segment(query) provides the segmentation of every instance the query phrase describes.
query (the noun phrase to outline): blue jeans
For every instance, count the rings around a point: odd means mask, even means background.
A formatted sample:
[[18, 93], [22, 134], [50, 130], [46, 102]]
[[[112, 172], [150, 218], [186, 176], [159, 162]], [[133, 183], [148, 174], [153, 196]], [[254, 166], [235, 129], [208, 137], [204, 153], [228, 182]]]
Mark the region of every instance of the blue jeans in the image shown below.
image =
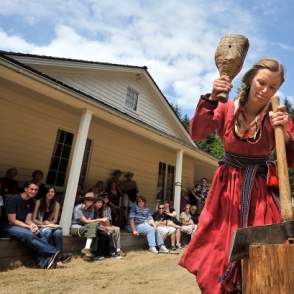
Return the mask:
[[28, 229], [17, 226], [11, 225], [1, 225], [0, 230], [1, 234], [6, 235], [4, 236], [10, 237], [19, 241], [29, 248], [33, 250], [36, 255], [37, 259], [37, 263], [41, 268], [45, 268], [47, 265], [51, 256], [56, 253], [57, 249], [53, 246], [48, 243], [45, 238], [43, 234], [35, 235]]
[[50, 243], [51, 243], [52, 240], [54, 245], [58, 250], [63, 251], [63, 235], [62, 230], [61, 228], [53, 229], [47, 228], [43, 228], [41, 229], [40, 230], [40, 236], [43, 240], [44, 237], [46, 241]]
[[154, 247], [158, 246], [159, 247], [162, 245], [164, 245], [164, 242], [161, 235], [159, 231], [154, 229], [154, 227], [146, 223], [142, 223], [140, 224], [136, 224], [136, 230], [137, 230], [139, 234], [146, 235], [149, 247]]

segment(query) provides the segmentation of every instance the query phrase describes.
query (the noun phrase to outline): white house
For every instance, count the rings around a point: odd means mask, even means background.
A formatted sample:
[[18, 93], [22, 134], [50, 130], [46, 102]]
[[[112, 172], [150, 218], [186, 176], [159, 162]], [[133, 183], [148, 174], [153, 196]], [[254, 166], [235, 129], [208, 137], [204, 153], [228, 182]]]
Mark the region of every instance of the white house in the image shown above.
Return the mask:
[[107, 180], [114, 169], [134, 172], [140, 193], [148, 199], [149, 206], [153, 206], [157, 197], [164, 199], [174, 199], [175, 207], [179, 210], [181, 186], [189, 190], [202, 176], [210, 178], [218, 163], [214, 158], [199, 150], [191, 139], [161, 91], [145, 67], [111, 64], [7, 52], [1, 51], [0, 56], [0, 104], [1, 108], [0, 125], [1, 142], [0, 147], [0, 171], [2, 176], [8, 167], [16, 167], [19, 172], [18, 179], [22, 181], [30, 179], [33, 170], [39, 169], [44, 172], [46, 182], [57, 186], [59, 190], [65, 192], [65, 200], [61, 220], [66, 235], [68, 233], [77, 187], [79, 182], [85, 187], [91, 187], [98, 180]]

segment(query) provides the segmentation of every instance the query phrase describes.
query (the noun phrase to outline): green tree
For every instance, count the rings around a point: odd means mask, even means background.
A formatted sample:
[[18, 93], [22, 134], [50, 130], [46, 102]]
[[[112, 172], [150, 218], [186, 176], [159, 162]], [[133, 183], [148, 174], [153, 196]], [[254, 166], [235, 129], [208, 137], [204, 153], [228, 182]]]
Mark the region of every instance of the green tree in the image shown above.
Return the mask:
[[188, 114], [183, 115], [181, 110], [177, 104], [172, 104], [171, 102], [170, 106], [171, 105], [173, 109], [177, 116], [180, 120], [185, 129], [188, 131], [189, 127], [190, 120], [188, 116], [186, 115]]
[[224, 150], [223, 145], [220, 139], [216, 133], [213, 133], [209, 135], [207, 139], [200, 141], [196, 143], [199, 147], [202, 150], [208, 153], [218, 159], [222, 159], [224, 154]]
[[284, 104], [286, 107], [289, 114], [293, 121], [294, 119], [294, 108], [289, 98], [287, 97], [286, 96], [284, 103]]
[[[207, 139], [197, 142], [195, 142], [199, 148], [203, 151], [204, 151], [218, 159], [219, 159], [223, 158], [224, 152], [223, 145], [219, 137], [214, 133], [210, 135], [209, 135]], [[189, 126], [190, 120], [186, 113], [184, 116], [179, 106], [176, 104], [171, 104], [172, 107], [174, 111], [180, 120], [187, 131], [189, 130]]]
[[[284, 103], [284, 104], [286, 107], [289, 114], [293, 121], [294, 121], [294, 109], [293, 105], [288, 97], [286, 97]], [[292, 197], [294, 197], [294, 170], [293, 168], [289, 168], [289, 175], [291, 190]]]

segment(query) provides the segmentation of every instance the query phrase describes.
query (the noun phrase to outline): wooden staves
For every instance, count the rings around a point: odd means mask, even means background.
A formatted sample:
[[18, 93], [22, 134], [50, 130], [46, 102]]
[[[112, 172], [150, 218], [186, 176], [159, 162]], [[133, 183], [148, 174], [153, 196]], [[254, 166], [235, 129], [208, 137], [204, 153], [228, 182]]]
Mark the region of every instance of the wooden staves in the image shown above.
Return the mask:
[[279, 244], [271, 245], [267, 244], [265, 245], [251, 245], [249, 251], [249, 259], [243, 260], [242, 267], [243, 294], [294, 294], [294, 245], [284, 244]]

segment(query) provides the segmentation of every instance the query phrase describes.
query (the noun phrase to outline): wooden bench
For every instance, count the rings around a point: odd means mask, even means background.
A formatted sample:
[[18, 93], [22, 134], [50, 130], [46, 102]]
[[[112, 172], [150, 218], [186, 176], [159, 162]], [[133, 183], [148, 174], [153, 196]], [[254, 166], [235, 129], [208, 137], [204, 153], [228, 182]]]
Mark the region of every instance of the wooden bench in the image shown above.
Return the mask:
[[[32, 255], [29, 249], [25, 247], [19, 242], [15, 240], [8, 238], [0, 238], [0, 270], [1, 270], [22, 265], [32, 265]], [[130, 233], [122, 231], [121, 234], [121, 246], [122, 250], [127, 251], [139, 249], [143, 249], [147, 248], [147, 239], [143, 236], [134, 236]], [[79, 253], [85, 244], [85, 238], [74, 237], [68, 236], [64, 236], [64, 248], [65, 252]]]

